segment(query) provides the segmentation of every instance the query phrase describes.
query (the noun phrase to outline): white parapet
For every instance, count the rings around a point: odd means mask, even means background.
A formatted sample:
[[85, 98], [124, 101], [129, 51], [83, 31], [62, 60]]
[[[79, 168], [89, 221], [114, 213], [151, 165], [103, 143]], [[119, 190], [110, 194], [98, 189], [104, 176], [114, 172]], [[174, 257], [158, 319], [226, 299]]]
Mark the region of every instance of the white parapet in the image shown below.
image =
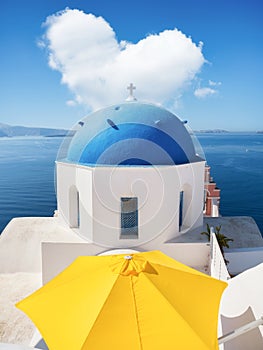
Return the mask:
[[211, 276], [220, 280], [226, 281], [231, 278], [230, 277], [229, 273], [226, 266], [225, 261], [219, 246], [215, 233], [213, 232], [213, 228], [211, 227], [210, 248], [210, 272]]

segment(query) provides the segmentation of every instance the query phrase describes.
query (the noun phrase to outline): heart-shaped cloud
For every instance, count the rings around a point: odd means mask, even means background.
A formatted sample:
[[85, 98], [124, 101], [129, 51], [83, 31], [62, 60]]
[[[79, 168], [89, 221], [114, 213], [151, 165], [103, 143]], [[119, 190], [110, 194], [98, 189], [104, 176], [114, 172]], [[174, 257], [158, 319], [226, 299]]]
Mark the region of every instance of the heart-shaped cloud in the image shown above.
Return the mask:
[[[46, 30], [43, 42], [49, 52], [49, 66], [62, 73], [62, 82], [67, 85], [74, 94], [75, 102], [87, 104], [92, 110], [122, 101], [128, 96], [127, 85], [132, 81], [137, 87], [136, 94], [140, 99], [157, 103], [173, 105], [180, 95], [182, 91], [194, 78], [206, 60], [202, 53], [202, 43], [196, 44], [177, 29], [164, 31], [158, 34], [149, 35], [135, 44], [123, 41], [119, 43], [111, 26], [101, 17], [96, 17], [92, 14], [87, 14], [79, 10], [66, 9], [48, 17], [45, 23]], [[68, 105], [73, 105], [74, 101], [69, 101]]]

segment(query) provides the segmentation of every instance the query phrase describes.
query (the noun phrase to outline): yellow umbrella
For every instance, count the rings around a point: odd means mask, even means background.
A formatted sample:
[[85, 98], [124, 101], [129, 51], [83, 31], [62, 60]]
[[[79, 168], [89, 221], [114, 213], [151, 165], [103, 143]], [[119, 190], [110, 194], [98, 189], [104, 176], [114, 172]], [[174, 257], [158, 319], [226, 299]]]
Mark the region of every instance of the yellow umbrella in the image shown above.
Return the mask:
[[163, 349], [196, 350], [207, 350], [218, 349], [217, 332], [218, 309], [221, 295], [227, 284], [210, 277], [186, 266], [158, 251], [127, 255], [93, 256], [79, 257], [67, 268], [63, 272], [37, 291], [17, 304], [17, 307], [29, 315], [40, 331], [50, 350], [102, 350], [106, 349], [115, 350], [123, 349], [128, 350], [159, 350]]

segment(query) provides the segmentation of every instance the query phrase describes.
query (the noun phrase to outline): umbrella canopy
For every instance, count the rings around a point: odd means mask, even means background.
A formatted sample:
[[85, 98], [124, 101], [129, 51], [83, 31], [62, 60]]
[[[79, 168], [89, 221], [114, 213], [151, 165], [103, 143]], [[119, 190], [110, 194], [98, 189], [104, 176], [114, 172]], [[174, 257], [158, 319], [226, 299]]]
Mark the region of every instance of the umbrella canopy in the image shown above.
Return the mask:
[[50, 350], [94, 350], [111, 349], [140, 350], [181, 349], [209, 350], [218, 349], [217, 332], [218, 311], [221, 295], [227, 284], [199, 272], [180, 263], [158, 251], [153, 251], [128, 255], [92, 256], [78, 257], [70, 266], [48, 283], [30, 296], [18, 303], [17, 307], [26, 313], [33, 321], [40, 331]]

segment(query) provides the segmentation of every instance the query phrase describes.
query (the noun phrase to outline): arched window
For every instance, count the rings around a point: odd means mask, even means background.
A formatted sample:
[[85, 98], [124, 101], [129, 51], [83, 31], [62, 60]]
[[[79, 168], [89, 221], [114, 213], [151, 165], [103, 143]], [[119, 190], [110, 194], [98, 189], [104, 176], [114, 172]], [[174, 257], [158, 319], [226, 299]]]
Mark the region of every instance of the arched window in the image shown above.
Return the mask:
[[178, 210], [179, 218], [178, 217], [179, 225], [179, 231], [182, 231], [190, 227], [191, 227], [192, 223], [193, 213], [194, 208], [193, 203], [193, 197], [192, 188], [190, 184], [185, 183], [182, 187], [179, 196], [179, 206]]
[[180, 191], [179, 204], [179, 231], [181, 231], [183, 223], [184, 206], [184, 191]]
[[79, 228], [80, 224], [80, 217], [79, 198], [79, 193], [75, 185], [74, 185], [70, 187], [69, 194], [69, 226], [72, 228]]

